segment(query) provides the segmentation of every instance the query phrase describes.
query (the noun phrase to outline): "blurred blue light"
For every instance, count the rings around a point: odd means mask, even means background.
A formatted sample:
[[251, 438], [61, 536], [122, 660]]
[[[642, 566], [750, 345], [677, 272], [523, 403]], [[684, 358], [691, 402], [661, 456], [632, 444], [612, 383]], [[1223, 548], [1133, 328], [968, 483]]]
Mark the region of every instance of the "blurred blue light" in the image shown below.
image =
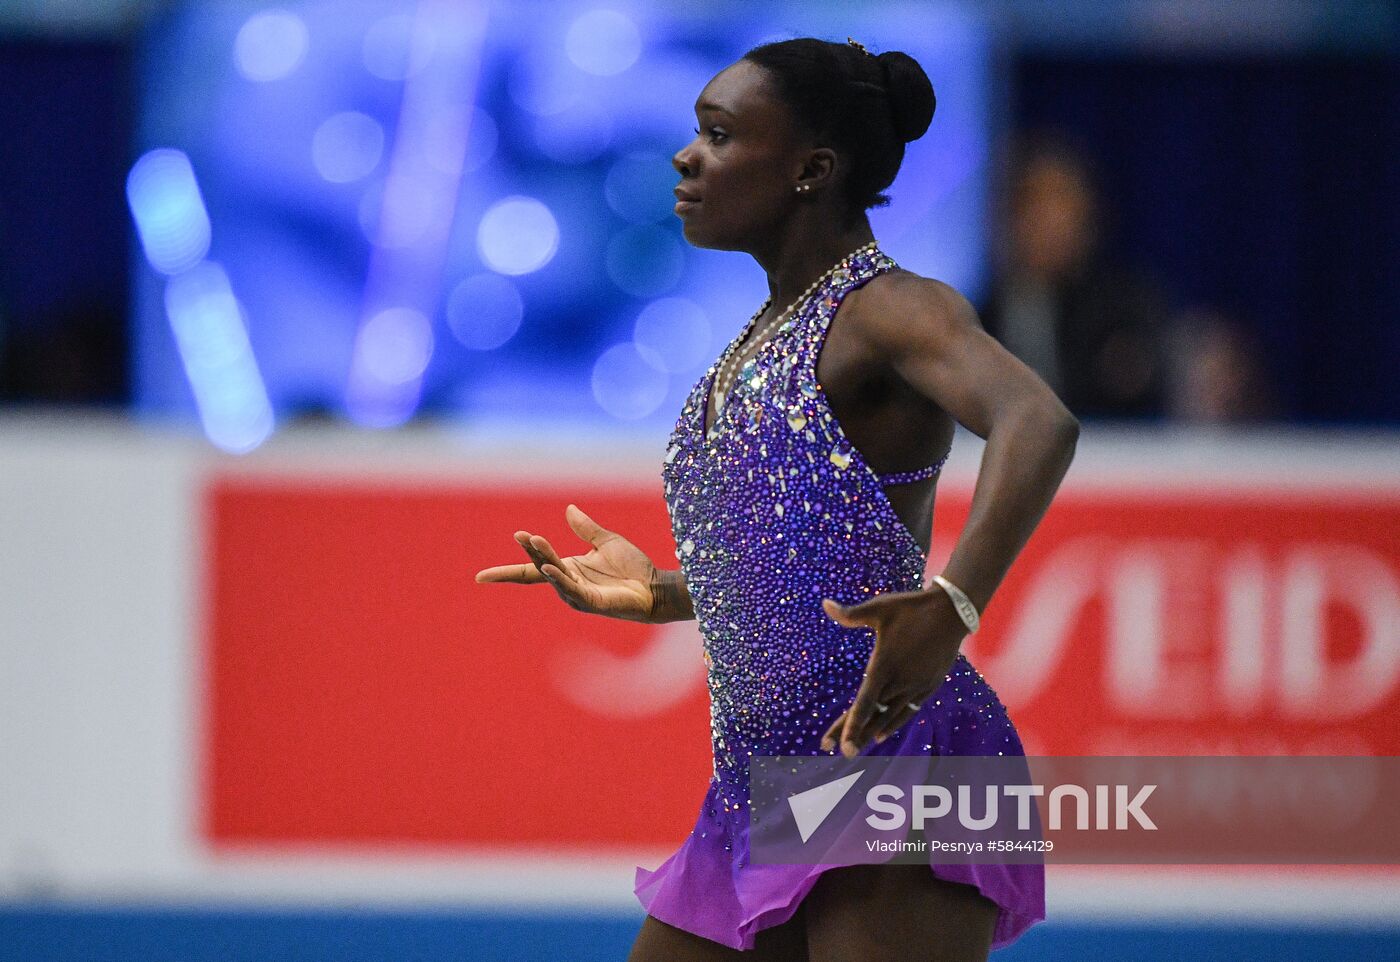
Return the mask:
[[[485, 165], [495, 153], [498, 143], [498, 131], [494, 119], [484, 110], [474, 107], [468, 112], [436, 112], [425, 118], [425, 126], [422, 134], [421, 149], [427, 164], [439, 172], [455, 176], [474, 171]], [[464, 126], [466, 134], [465, 151], [461, 142]]]
[[541, 153], [553, 160], [564, 163], [586, 163], [596, 158], [610, 146], [614, 133], [614, 126], [608, 112], [599, 104], [590, 100], [579, 100], [560, 112], [536, 118], [535, 126], [535, 142]]
[[415, 413], [421, 400], [421, 378], [431, 358], [434, 345], [430, 322], [421, 312], [404, 306], [380, 310], [361, 325], [354, 347], [350, 373], [345, 393], [346, 412], [351, 420], [366, 427], [387, 428], [403, 424]]
[[692, 300], [676, 297], [654, 300], [641, 311], [634, 326], [633, 341], [640, 355], [661, 370], [670, 373], [680, 373], [696, 369], [707, 359], [710, 347], [711, 327], [703, 309]]
[[433, 53], [434, 39], [431, 31], [415, 30], [413, 14], [393, 14], [377, 21], [367, 29], [362, 48], [363, 61], [367, 70], [375, 76], [385, 80], [402, 81], [417, 74], [425, 68]]
[[524, 307], [522, 298], [514, 283], [499, 274], [482, 272], [465, 279], [454, 287], [448, 298], [445, 311], [449, 327], [456, 339], [466, 347], [476, 350], [492, 350], [509, 341], [521, 325]]
[[[231, 4], [178, 3], [141, 34], [140, 149], [180, 145], [179, 170], [133, 168], [129, 191], [143, 252], [133, 298], [137, 403], [147, 410], [186, 414], [191, 396], [161, 295], [168, 279], [209, 257], [209, 221], [221, 223], [219, 256], [247, 313], [248, 334], [273, 403], [340, 410], [361, 423], [386, 426], [449, 403], [452, 383], [471, 383], [471, 409], [483, 418], [520, 416], [520, 397], [538, 396], [539, 363], [557, 364], [559, 391], [528, 412], [542, 421], [563, 409], [603, 423], [614, 419], [593, 403], [590, 376], [603, 349], [620, 341], [667, 384], [667, 399], [647, 419], [668, 428], [679, 383], [714, 357], [766, 293], [760, 272], [746, 256], [686, 246], [673, 213], [671, 153], [690, 138], [689, 106], [714, 74], [780, 24], [804, 34], [845, 36], [839, 9], [810, 4], [753, 10], [738, 19], [718, 6], [674, 9], [608, 0], [523, 5], [382, 0], [347, 4], [238, 0]], [[871, 213], [876, 235], [904, 265], [972, 288], [981, 269], [990, 113], [990, 49], [979, 18], [915, 5], [896, 18], [872, 19], [866, 42], [876, 49], [905, 49], [937, 69], [941, 105], [935, 130], [908, 149], [892, 206]], [[409, 308], [431, 320], [436, 347], [422, 378], [386, 387], [379, 378], [416, 369], [426, 352], [408, 348], [397, 363], [356, 362], [360, 327], [387, 308]], [[709, 323], [710, 348], [693, 365], [690, 341]], [[578, 324], [580, 298], [595, 307], [595, 323]], [[529, 208], [487, 210], [495, 201], [522, 198]], [[321, 127], [332, 113], [363, 112]]]
[[473, 107], [470, 117], [466, 152], [461, 165], [461, 173], [474, 172], [491, 160], [497, 149], [499, 137], [498, 128], [494, 118], [487, 112], [479, 107]]
[[146, 256], [152, 267], [164, 274], [174, 274], [189, 269], [202, 260], [210, 246], [210, 221], [189, 159], [183, 152], [168, 148], [157, 148], [139, 158], [128, 175], [126, 187], [128, 201]]
[[361, 179], [373, 171], [380, 161], [384, 145], [384, 130], [377, 121], [365, 114], [353, 110], [332, 115], [318, 127], [312, 138], [312, 159], [317, 170], [328, 182], [345, 183]]
[[271, 434], [274, 424], [272, 409], [249, 343], [241, 311], [223, 267], [209, 261], [171, 278], [165, 292], [166, 311], [207, 438], [218, 447], [234, 453], [244, 453], [260, 445]]
[[597, 359], [592, 370], [591, 385], [595, 400], [604, 411], [619, 419], [632, 420], [643, 418], [654, 411], [665, 400], [669, 385], [668, 377], [645, 359], [631, 342], [611, 346]]
[[236, 36], [234, 48], [235, 63], [240, 73], [249, 80], [263, 82], [279, 79], [292, 73], [304, 60], [309, 45], [309, 32], [303, 20], [294, 13], [284, 10], [268, 10], [254, 15], [245, 22]]
[[669, 157], [659, 153], [633, 152], [620, 157], [610, 168], [605, 178], [604, 193], [609, 206], [621, 217], [634, 223], [652, 223], [672, 217], [675, 200], [673, 191], [679, 179]]
[[596, 9], [581, 15], [570, 25], [565, 38], [565, 50], [571, 61], [583, 71], [600, 76], [611, 76], [623, 72], [637, 61], [642, 49], [641, 37], [636, 24], [624, 14], [609, 9]]
[[558, 247], [559, 231], [554, 214], [541, 202], [533, 198], [518, 195], [505, 198], [492, 205], [482, 217], [477, 234], [478, 252], [486, 265], [500, 274], [521, 275], [538, 270], [552, 259]]
[[390, 187], [390, 181], [370, 185], [360, 200], [358, 211], [359, 220], [366, 237], [379, 248], [397, 249], [411, 246], [424, 236], [438, 214], [433, 207], [433, 194], [415, 181], [404, 182], [395, 193], [395, 203], [391, 206], [385, 204], [384, 199]]
[[609, 241], [606, 253], [606, 269], [609, 277], [618, 288], [639, 297], [656, 297], [673, 289], [681, 278], [686, 257], [679, 243], [670, 232], [658, 226], [644, 225], [624, 229]]
[[508, 84], [510, 96], [517, 106], [529, 113], [539, 116], [545, 116], [565, 110], [579, 97], [580, 89], [578, 73], [558, 58], [542, 50], [531, 50], [522, 55], [511, 68]]
[[381, 385], [402, 385], [421, 377], [431, 358], [434, 345], [430, 322], [423, 314], [413, 309], [398, 307], [384, 310], [370, 318], [361, 328], [355, 356], [364, 373]]

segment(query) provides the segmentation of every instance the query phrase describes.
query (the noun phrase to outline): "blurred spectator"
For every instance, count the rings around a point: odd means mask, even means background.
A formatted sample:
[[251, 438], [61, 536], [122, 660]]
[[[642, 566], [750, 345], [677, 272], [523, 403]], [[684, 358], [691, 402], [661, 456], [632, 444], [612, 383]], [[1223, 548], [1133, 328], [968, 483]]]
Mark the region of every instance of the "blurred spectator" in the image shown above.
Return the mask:
[[981, 314], [987, 331], [1041, 375], [1074, 414], [1085, 417], [1148, 417], [1162, 414], [1165, 376], [1163, 356], [1166, 308], [1158, 288], [1145, 279], [1106, 260], [1101, 249], [1102, 208], [1085, 160], [1065, 143], [1042, 135], [1027, 140], [1016, 149], [1006, 182], [1007, 205], [1001, 226], [993, 278]]
[[1170, 353], [1168, 411], [1175, 418], [1192, 422], [1217, 423], [1260, 420], [1276, 417], [1280, 413], [1276, 394], [1261, 361], [1262, 353], [1254, 338], [1238, 323], [1214, 309], [1195, 309], [1185, 313], [1173, 322], [1170, 338]]

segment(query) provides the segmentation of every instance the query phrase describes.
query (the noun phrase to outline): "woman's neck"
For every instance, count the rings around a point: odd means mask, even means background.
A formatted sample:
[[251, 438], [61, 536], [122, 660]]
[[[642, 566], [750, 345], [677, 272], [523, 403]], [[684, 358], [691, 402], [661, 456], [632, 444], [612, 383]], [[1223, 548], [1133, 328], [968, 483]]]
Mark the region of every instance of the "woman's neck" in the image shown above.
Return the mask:
[[848, 230], [831, 231], [829, 220], [821, 226], [826, 229], [794, 231], [771, 249], [751, 253], [766, 273], [774, 312], [782, 311], [796, 298], [847, 255], [875, 239], [867, 218], [863, 217]]

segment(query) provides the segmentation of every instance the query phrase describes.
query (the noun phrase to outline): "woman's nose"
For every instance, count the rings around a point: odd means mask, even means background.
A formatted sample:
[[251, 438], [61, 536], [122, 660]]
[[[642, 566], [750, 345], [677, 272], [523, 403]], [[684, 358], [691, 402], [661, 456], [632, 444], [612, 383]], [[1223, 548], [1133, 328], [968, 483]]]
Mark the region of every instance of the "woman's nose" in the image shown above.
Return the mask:
[[690, 176], [694, 174], [695, 168], [692, 154], [690, 152], [690, 145], [687, 146], [676, 152], [672, 158], [672, 164], [675, 170], [683, 176]]

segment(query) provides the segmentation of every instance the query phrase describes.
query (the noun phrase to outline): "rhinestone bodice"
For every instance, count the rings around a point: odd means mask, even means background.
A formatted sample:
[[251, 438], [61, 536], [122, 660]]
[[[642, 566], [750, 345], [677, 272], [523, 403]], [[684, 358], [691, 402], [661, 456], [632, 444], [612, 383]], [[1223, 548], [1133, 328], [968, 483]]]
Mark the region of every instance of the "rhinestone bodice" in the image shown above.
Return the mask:
[[[788, 919], [825, 865], [750, 864], [748, 762], [752, 755], [821, 755], [820, 736], [853, 700], [872, 652], [875, 630], [840, 626], [821, 609], [824, 597], [849, 605], [877, 594], [922, 589], [926, 558], [881, 488], [935, 472], [942, 463], [914, 472], [877, 476], [845, 436], [816, 377], [817, 360], [829, 325], [846, 293], [896, 265], [877, 249], [851, 255], [746, 360], [716, 417], [714, 437], [706, 437], [706, 406], [719, 361], [704, 374], [689, 395], [668, 444], [662, 472], [678, 557], [693, 603], [708, 669], [714, 771], [693, 830], [681, 848], [654, 871], [638, 868], [636, 893], [650, 916], [734, 948], [752, 949], [757, 931]], [[960, 654], [941, 685], [891, 738], [864, 751], [870, 755], [1021, 755], [1024, 749], [1005, 709], [982, 675]], [[1045, 913], [1043, 865], [943, 865], [932, 861], [935, 876], [976, 887], [1000, 907], [993, 945], [1005, 945]], [[744, 330], [720, 358], [730, 356], [748, 331]]]
[[853, 698], [870, 654], [875, 632], [836, 625], [820, 606], [826, 596], [848, 605], [879, 593], [922, 589], [926, 557], [882, 490], [882, 482], [844, 434], [816, 377], [816, 363], [829, 325], [846, 293], [897, 265], [877, 249], [849, 260], [782, 324], [743, 367], [715, 419], [715, 437], [707, 437], [704, 424], [710, 387], [719, 361], [695, 384], [670, 437], [662, 472], [677, 552], [704, 641], [708, 672], [716, 777], [725, 780], [746, 771], [749, 754], [814, 753], [826, 726]]

